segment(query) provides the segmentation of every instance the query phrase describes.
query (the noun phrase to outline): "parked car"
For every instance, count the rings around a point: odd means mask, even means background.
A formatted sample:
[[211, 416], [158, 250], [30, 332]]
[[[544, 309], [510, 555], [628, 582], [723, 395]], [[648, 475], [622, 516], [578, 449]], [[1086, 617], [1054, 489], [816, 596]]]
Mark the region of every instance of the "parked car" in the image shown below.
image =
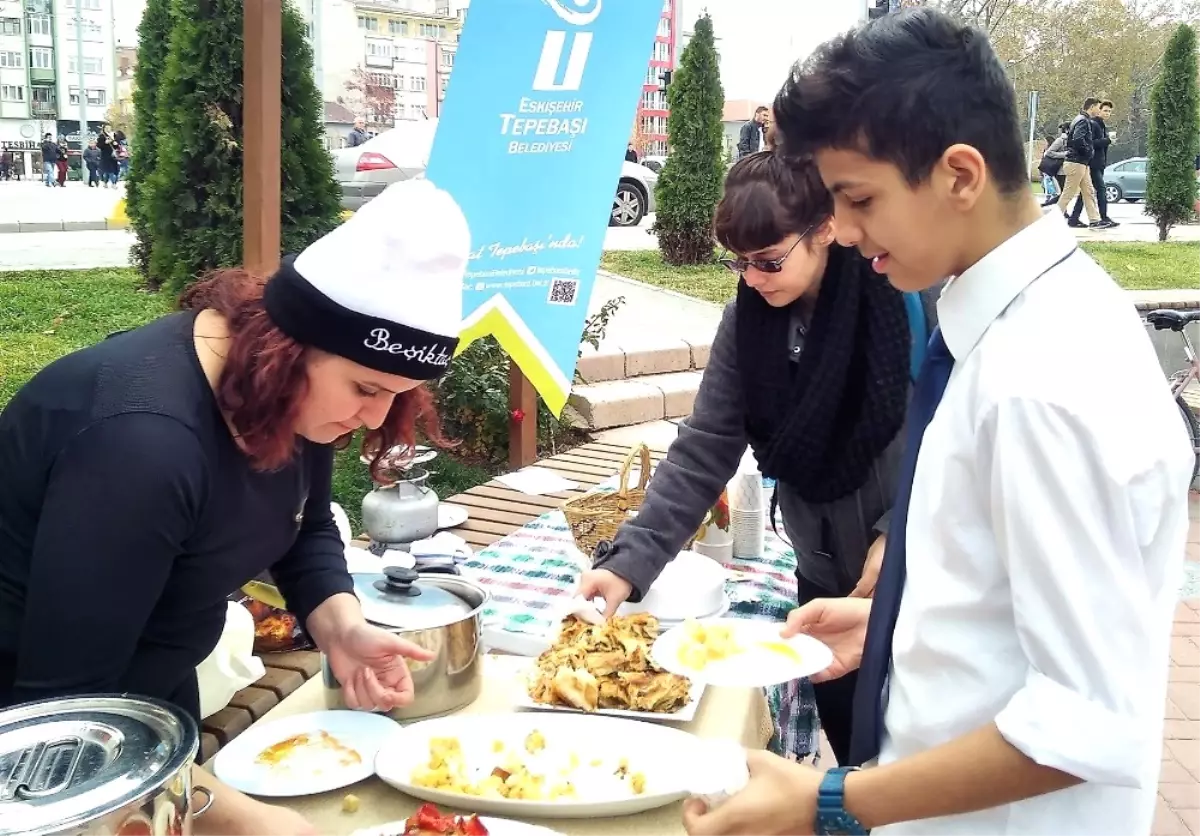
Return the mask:
[[[355, 211], [395, 182], [423, 176], [428, 163], [438, 119], [399, 122], [396, 127], [380, 133], [358, 147], [338, 149], [332, 152], [336, 177], [341, 190], [342, 210]], [[610, 226], [637, 226], [646, 214], [655, 212], [655, 189], [658, 174], [642, 165], [624, 162], [610, 216]]]
[[1145, 196], [1148, 162], [1147, 157], [1134, 157], [1110, 165], [1105, 168], [1103, 179], [1108, 203], [1114, 203], [1123, 199], [1133, 203]]
[[341, 205], [344, 210], [355, 211], [395, 182], [422, 176], [426, 168], [436, 126], [436, 120], [399, 122], [394, 128], [379, 133], [357, 147], [339, 149], [332, 152], [335, 172], [341, 191]]
[[625, 227], [636, 226], [641, 222], [645, 215], [656, 211], [655, 189], [657, 184], [658, 174], [644, 165], [624, 161], [608, 225]]
[[661, 174], [662, 169], [666, 162], [666, 156], [652, 155], [642, 157], [640, 164], [648, 168], [657, 174]]

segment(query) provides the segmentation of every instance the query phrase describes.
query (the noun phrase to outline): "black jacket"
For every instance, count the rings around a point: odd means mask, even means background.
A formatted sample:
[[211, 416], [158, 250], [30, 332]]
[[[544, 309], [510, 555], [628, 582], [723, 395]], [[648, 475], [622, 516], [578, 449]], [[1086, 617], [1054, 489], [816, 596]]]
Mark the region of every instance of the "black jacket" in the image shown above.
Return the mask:
[[759, 151], [763, 134], [762, 124], [754, 120], [749, 120], [741, 128], [738, 144], [738, 159]]
[[1099, 117], [1091, 118], [1094, 152], [1090, 162], [1091, 167], [1102, 170], [1107, 166], [1107, 154], [1111, 141], [1106, 123]]
[[43, 162], [48, 163], [56, 163], [59, 157], [59, 147], [57, 143], [48, 141], [43, 141], [41, 147]]
[[1085, 114], [1081, 113], [1073, 119], [1068, 132], [1066, 163], [1089, 164], [1094, 154], [1094, 138], [1092, 120]]

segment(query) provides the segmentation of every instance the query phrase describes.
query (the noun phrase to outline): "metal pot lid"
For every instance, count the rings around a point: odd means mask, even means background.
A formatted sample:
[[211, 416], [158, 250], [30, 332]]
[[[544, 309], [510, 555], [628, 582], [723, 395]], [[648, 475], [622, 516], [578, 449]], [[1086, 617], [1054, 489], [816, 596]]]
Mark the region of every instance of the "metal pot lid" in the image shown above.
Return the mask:
[[382, 626], [412, 630], [434, 629], [459, 622], [468, 617], [475, 609], [471, 602], [438, 584], [420, 581], [420, 575], [413, 567], [391, 566], [384, 569], [382, 574], [374, 573], [353, 574], [354, 590], [361, 603], [364, 617], [369, 621]]
[[198, 749], [198, 733], [195, 722], [182, 711], [158, 700], [105, 695], [37, 701], [0, 710], [0, 836], [67, 832], [156, 791], [178, 773], [190, 767]]

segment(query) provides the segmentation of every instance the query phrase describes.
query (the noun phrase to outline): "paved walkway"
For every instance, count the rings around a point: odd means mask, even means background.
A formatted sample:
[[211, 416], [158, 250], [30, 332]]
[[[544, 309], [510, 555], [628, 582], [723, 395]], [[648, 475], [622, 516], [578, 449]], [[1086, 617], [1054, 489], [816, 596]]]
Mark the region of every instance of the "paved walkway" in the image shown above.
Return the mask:
[[[1200, 598], [1194, 583], [1189, 590], [1192, 596], [1181, 600], [1176, 611], [1172, 641], [1168, 700], [1165, 708], [1166, 714], [1158, 806], [1151, 836], [1200, 836]], [[1187, 553], [1193, 580], [1200, 569], [1200, 494], [1192, 493], [1190, 506], [1191, 526]]]
[[15, 224], [47, 224], [103, 222], [112, 217], [118, 203], [125, 195], [124, 183], [118, 183], [116, 188], [89, 187], [84, 183], [69, 181], [64, 188], [47, 188], [41, 182], [19, 181], [0, 182], [0, 230]]

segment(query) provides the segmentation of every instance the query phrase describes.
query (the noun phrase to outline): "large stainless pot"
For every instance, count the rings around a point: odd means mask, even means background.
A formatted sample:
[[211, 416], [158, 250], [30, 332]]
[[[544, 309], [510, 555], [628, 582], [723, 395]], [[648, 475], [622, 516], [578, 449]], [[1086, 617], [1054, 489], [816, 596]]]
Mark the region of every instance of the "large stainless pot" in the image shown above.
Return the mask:
[[[408, 662], [415, 688], [415, 702], [389, 712], [394, 719], [406, 721], [449, 713], [474, 701], [481, 691], [483, 679], [482, 613], [491, 596], [485, 589], [460, 576], [437, 573], [419, 573], [410, 568], [388, 567], [382, 573], [357, 573], [353, 575], [355, 590], [368, 621], [435, 653], [430, 662]], [[340, 684], [322, 653], [322, 667], [327, 707], [346, 708]]]
[[[213, 798], [207, 789], [192, 786], [191, 771], [200, 740], [195, 722], [181, 710], [157, 700], [119, 696], [90, 696], [38, 701], [0, 711], [0, 836], [187, 836], [192, 833], [192, 819], [206, 811]], [[193, 792], [203, 796], [200, 807], [193, 807]]]

